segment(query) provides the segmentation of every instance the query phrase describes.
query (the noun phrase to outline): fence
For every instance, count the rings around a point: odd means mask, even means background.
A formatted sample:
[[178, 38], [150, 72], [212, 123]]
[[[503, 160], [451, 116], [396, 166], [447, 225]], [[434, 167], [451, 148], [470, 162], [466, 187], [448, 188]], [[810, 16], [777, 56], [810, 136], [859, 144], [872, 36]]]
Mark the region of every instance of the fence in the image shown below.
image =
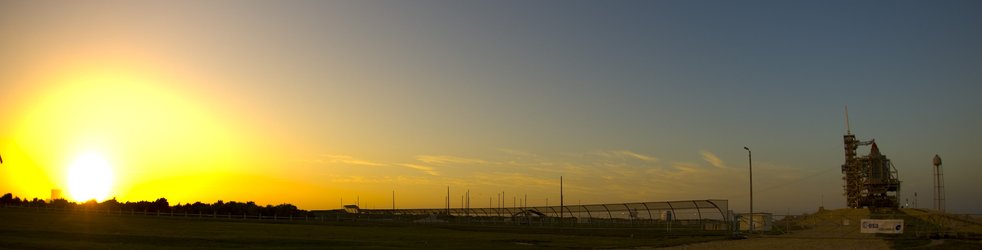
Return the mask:
[[311, 211], [318, 217], [326, 217], [341, 221], [396, 222], [409, 223], [498, 224], [507, 224], [553, 226], [634, 227], [661, 227], [683, 229], [681, 228], [725, 231], [731, 219], [727, 216], [728, 208], [728, 200], [688, 200], [681, 201], [647, 202], [556, 206], [477, 208], [442, 208], [420, 209], [360, 209], [355, 206], [349, 206], [344, 210], [331, 210]]
[[66, 208], [49, 207], [11, 206], [7, 207], [51, 212], [132, 216], [174, 217], [233, 220], [294, 221], [348, 223], [391, 223], [436, 224], [515, 225], [550, 227], [622, 227], [645, 228], [669, 232], [708, 231], [725, 232], [733, 219], [728, 217], [728, 200], [689, 200], [683, 201], [649, 202], [555, 206], [496, 208], [406, 209], [357, 209], [353, 212], [342, 210], [330, 210], [312, 211], [304, 216], [267, 215], [252, 213], [192, 213], [184, 212], [140, 210], [98, 207], [78, 206]]

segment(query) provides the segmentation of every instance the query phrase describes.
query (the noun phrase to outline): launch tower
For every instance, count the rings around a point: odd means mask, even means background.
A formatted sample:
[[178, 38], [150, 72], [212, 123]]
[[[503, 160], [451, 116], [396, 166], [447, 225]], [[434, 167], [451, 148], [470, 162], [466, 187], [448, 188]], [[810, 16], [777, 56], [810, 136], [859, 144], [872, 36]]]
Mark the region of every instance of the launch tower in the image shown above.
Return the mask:
[[[882, 207], [895, 208], [899, 206], [899, 200], [898, 196], [900, 187], [897, 170], [886, 156], [882, 154], [874, 140], [866, 141], [857, 140], [855, 135], [851, 133], [848, 120], [848, 111], [846, 111], [847, 132], [844, 136], [845, 162], [841, 167], [843, 176], [847, 206], [851, 208], [874, 207]], [[857, 156], [858, 146], [870, 146], [870, 154], [863, 156]]]

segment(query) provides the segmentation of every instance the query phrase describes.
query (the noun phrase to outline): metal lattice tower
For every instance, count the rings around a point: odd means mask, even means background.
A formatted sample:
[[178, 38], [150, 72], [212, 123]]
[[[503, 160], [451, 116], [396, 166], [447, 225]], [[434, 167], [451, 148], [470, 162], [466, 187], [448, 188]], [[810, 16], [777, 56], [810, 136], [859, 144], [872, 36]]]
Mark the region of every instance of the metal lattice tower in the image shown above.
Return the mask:
[[936, 154], [933, 159], [934, 173], [935, 178], [934, 179], [934, 197], [934, 208], [942, 213], [945, 212], [945, 201], [944, 182], [942, 169], [941, 167], [942, 163], [941, 158]]
[[[900, 183], [897, 172], [889, 159], [881, 153], [874, 140], [866, 141], [857, 140], [849, 127], [848, 114], [848, 109], [846, 109], [846, 117], [847, 133], [843, 136], [844, 142], [845, 162], [841, 167], [844, 183], [844, 193], [848, 207], [854, 208], [869, 207], [898, 207]], [[857, 156], [858, 146], [871, 146], [869, 155], [864, 156]]]

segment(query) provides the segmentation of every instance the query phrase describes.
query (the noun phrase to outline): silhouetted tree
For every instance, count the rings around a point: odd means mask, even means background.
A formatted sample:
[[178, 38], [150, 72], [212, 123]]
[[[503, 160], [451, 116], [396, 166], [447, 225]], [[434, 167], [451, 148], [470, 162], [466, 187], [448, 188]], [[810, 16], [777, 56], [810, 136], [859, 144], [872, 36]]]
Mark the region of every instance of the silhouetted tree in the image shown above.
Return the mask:
[[44, 207], [47, 205], [45, 201], [41, 199], [35, 198], [33, 198], [29, 203], [31, 207]]
[[159, 212], [170, 211], [170, 207], [168, 202], [166, 198], [160, 198], [153, 202], [152, 206], [155, 210]]
[[12, 205], [13, 203], [13, 196], [11, 193], [7, 193], [0, 197], [0, 204], [7, 205]]
[[110, 210], [118, 210], [121, 208], [121, 204], [117, 201], [115, 197], [112, 197], [114, 198], [102, 202], [100, 205], [100, 208]]
[[71, 203], [64, 199], [55, 199], [50, 202], [49, 207], [54, 208], [58, 208], [63, 209], [70, 208]]
[[30, 200], [17, 197], [9, 193], [0, 196], [0, 205], [9, 206], [19, 206], [42, 207], [61, 209], [71, 209], [77, 207], [83, 207], [87, 209], [151, 212], [167, 212], [197, 214], [227, 214], [257, 216], [257, 215], [268, 216], [287, 217], [291, 216], [298, 217], [310, 215], [309, 211], [301, 210], [291, 204], [284, 203], [275, 206], [271, 205], [259, 206], [254, 201], [242, 202], [219, 200], [211, 204], [199, 202], [179, 204], [171, 206], [166, 198], [159, 198], [152, 202], [147, 201], [127, 202], [121, 203], [114, 198], [101, 202], [90, 200], [80, 204], [71, 202], [64, 199], [56, 199], [49, 202], [36, 198]]

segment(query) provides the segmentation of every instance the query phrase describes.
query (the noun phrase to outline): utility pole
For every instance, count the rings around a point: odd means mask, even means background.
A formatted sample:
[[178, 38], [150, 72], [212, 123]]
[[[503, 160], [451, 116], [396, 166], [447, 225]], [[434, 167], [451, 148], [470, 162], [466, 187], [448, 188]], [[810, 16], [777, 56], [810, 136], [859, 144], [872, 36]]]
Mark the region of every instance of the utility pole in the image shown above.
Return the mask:
[[561, 193], [560, 200], [560, 208], [561, 206], [560, 213], [560, 224], [561, 226], [564, 218], [564, 212], [565, 208], [564, 205], [563, 182], [563, 178], [561, 175], [560, 182], [560, 189]]
[[531, 219], [530, 219], [527, 207], [528, 206], [527, 201], [527, 194], [528, 193], [524, 194], [524, 200], [522, 204], [522, 207], [523, 213], [526, 219], [526, 224], [530, 226], [531, 224]]

